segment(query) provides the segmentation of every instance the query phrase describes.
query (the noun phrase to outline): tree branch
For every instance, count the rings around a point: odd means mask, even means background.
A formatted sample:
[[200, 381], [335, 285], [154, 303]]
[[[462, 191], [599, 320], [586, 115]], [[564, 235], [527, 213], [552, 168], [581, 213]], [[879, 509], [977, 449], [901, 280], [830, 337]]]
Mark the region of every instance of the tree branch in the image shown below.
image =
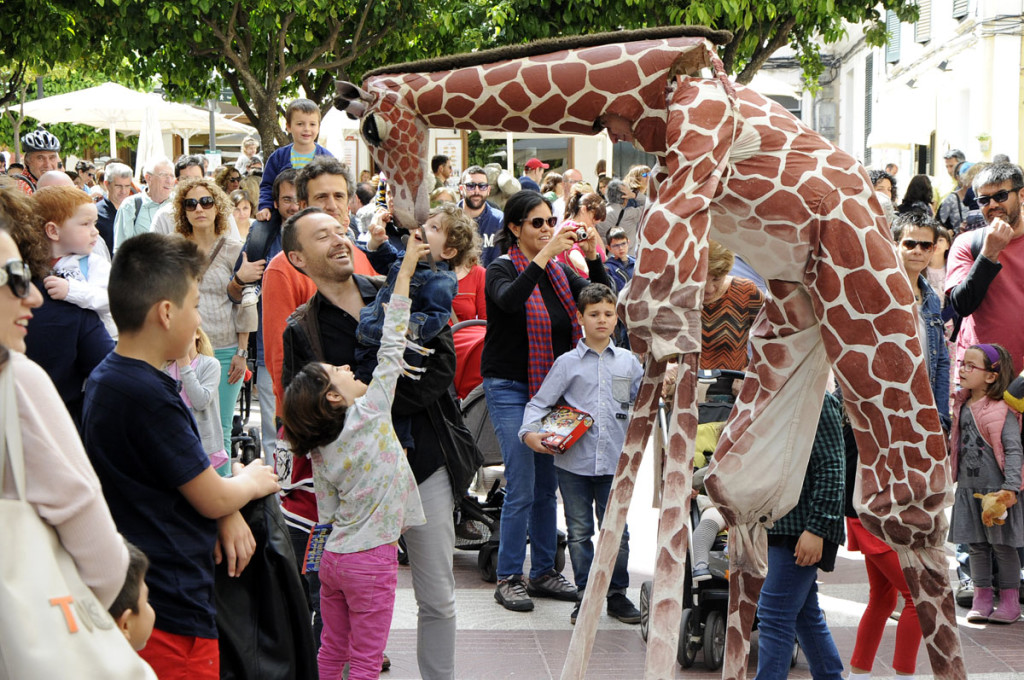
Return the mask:
[[7, 90], [0, 98], [0, 107], [15, 99], [23, 84], [26, 71], [26, 66], [25, 62], [19, 62], [14, 66], [14, 70], [11, 76], [7, 81]]
[[229, 70], [225, 70], [222, 75], [234, 94], [240, 108], [254, 126], [258, 125], [259, 117], [251, 108], [242, 90], [237, 73]]
[[789, 42], [790, 35], [796, 24], [796, 17], [788, 17], [778, 28], [766, 45], [759, 44], [752, 55], [749, 61], [735, 79], [737, 83], [745, 85], [749, 84], [756, 73], [772, 54]]
[[305, 59], [287, 68], [283, 73], [283, 79], [289, 78], [299, 71], [306, 71], [311, 70], [318, 59], [329, 51], [333, 50], [336, 45], [341, 29], [341, 21], [334, 20], [330, 24], [330, 34], [324, 41], [311, 51], [310, 55]]
[[740, 26], [733, 34], [733, 38], [723, 49], [722, 56], [722, 60], [725, 72], [731, 74], [734, 66], [737, 52], [746, 34], [746, 30]]
[[296, 16], [295, 12], [290, 12], [283, 17], [281, 27], [277, 35], [277, 40], [276, 61], [269, 58], [269, 53], [267, 66], [268, 76], [268, 83], [277, 81], [280, 74], [282, 76], [280, 80], [287, 78], [290, 74], [285, 73], [286, 53], [286, 41], [289, 28]]
[[[346, 66], [359, 57], [361, 53], [358, 53], [352, 50], [349, 55], [337, 59], [333, 61], [316, 63], [311, 65], [311, 70], [332, 70], [341, 68]], [[368, 52], [388, 34], [389, 30], [385, 29], [379, 33], [372, 36], [365, 41], [362, 53]]]

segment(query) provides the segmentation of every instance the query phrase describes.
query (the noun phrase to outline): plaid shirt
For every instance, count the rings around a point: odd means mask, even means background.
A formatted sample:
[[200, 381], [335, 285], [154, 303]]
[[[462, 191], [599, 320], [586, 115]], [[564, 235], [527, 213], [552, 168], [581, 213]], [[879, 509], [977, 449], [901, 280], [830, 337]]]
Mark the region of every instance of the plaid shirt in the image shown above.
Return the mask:
[[799, 501], [795, 508], [775, 523], [773, 528], [768, 530], [769, 536], [798, 536], [807, 530], [837, 545], [845, 543], [844, 520], [845, 460], [845, 446], [841, 423], [841, 405], [836, 396], [826, 393]]

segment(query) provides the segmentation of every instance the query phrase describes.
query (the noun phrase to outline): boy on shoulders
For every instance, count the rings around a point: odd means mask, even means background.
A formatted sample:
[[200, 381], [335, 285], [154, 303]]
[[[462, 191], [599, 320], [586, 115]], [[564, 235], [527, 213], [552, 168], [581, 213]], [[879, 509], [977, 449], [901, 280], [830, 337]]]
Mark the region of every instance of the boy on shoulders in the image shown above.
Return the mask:
[[110, 309], [120, 334], [115, 349], [92, 373], [86, 385], [83, 415], [83, 439], [119, 531], [149, 557], [151, 564], [147, 579], [156, 616], [155, 631], [141, 654], [161, 678], [219, 678], [219, 658], [214, 598], [214, 563], [226, 558], [229, 575], [238, 576], [255, 550], [254, 538], [238, 510], [250, 501], [274, 493], [280, 488], [273, 470], [259, 460], [245, 467], [236, 465], [236, 477], [222, 478], [213, 470], [204, 451], [195, 420], [179, 395], [176, 382], [161, 370], [167, 362], [185, 353], [199, 327], [198, 282], [205, 264], [195, 244], [180, 237], [146, 233], [124, 242], [110, 266]]
[[[577, 316], [585, 336], [575, 348], [557, 358], [537, 393], [526, 406], [520, 437], [529, 448], [540, 453], [553, 453], [542, 442], [547, 433], [540, 431], [541, 421], [552, 409], [562, 403], [590, 414], [595, 423], [566, 454], [556, 455], [555, 460], [569, 537], [568, 544], [578, 596], [570, 621], [575, 624], [594, 555], [592, 538], [595, 532], [594, 515], [602, 522], [614, 475], [625, 439], [629, 411], [641, 384], [643, 370], [637, 358], [629, 351], [615, 346], [611, 339], [617, 323], [615, 294], [604, 284], [591, 284], [582, 290], [577, 301]], [[623, 532], [607, 598], [608, 615], [627, 623], [640, 623], [640, 613], [626, 595], [628, 584], [628, 527]]]

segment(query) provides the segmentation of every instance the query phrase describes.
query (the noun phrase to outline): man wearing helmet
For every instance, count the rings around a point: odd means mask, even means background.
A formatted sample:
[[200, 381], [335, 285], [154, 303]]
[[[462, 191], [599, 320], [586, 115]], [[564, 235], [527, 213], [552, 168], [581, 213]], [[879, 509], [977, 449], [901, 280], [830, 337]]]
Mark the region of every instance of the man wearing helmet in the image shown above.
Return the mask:
[[37, 180], [45, 173], [59, 168], [60, 159], [58, 153], [61, 148], [60, 141], [52, 134], [41, 127], [21, 137], [21, 141], [25, 164], [25, 172], [14, 177], [19, 188], [27, 194], [35, 193]]

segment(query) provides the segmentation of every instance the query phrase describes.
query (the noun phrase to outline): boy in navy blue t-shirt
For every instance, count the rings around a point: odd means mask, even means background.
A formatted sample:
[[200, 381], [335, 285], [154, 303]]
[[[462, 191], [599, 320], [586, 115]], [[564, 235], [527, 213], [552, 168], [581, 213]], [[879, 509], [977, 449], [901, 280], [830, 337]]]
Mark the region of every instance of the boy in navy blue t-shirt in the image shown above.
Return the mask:
[[110, 273], [110, 309], [120, 334], [116, 348], [92, 373], [86, 385], [83, 415], [83, 439], [119, 531], [149, 557], [151, 564], [147, 579], [156, 616], [155, 631], [141, 654], [161, 678], [219, 678], [219, 660], [214, 600], [214, 562], [226, 558], [229, 575], [238, 576], [256, 548], [250, 531], [238, 510], [251, 500], [276, 492], [279, 488], [274, 471], [261, 461], [236, 468], [236, 477], [222, 478], [213, 470], [204, 451], [195, 420], [180, 397], [177, 383], [161, 370], [167, 362], [185, 354], [199, 324], [198, 281], [206, 261], [195, 244], [178, 237], [150, 233], [127, 241], [115, 256]]

